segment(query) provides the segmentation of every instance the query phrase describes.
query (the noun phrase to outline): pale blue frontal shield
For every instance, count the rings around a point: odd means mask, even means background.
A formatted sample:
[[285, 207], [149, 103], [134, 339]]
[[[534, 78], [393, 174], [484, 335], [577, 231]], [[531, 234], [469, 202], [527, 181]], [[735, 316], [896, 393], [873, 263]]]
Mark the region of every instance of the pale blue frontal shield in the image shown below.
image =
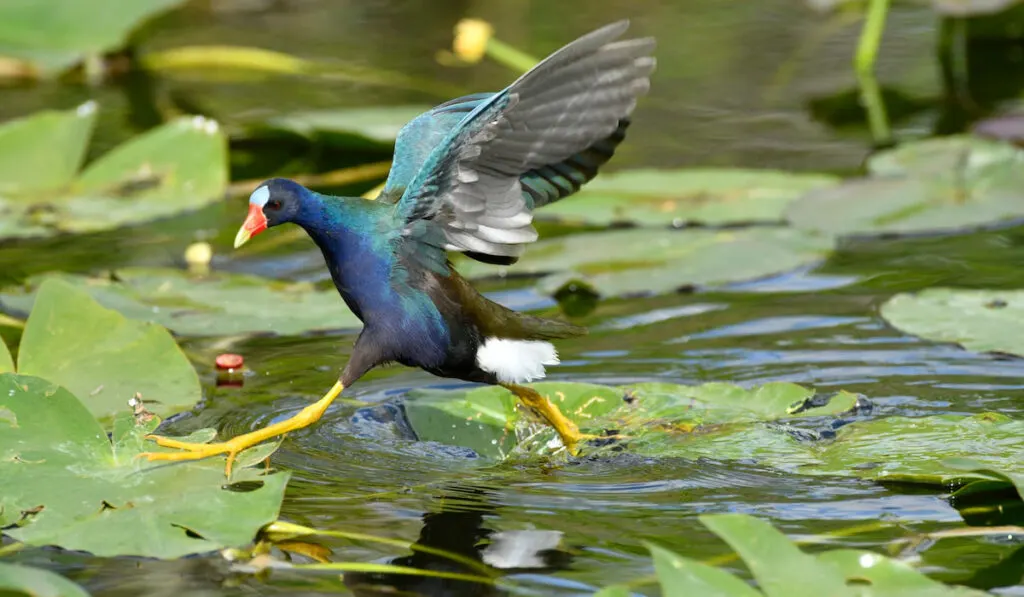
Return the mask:
[[268, 187], [264, 185], [256, 189], [250, 196], [249, 203], [252, 205], [256, 205], [261, 208], [265, 206], [269, 198], [270, 194]]

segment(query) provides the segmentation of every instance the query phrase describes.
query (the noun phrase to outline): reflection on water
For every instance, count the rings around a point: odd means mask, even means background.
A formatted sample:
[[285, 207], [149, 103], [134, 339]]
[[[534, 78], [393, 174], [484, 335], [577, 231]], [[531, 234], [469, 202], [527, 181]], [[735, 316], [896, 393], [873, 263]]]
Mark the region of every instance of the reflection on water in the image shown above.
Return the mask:
[[[443, 550], [490, 568], [498, 577], [513, 574], [551, 572], [567, 569], [573, 557], [559, 547], [562, 534], [556, 531], [495, 531], [487, 526], [488, 518], [497, 513], [497, 492], [486, 486], [455, 486], [442, 488], [437, 498], [438, 510], [424, 513], [418, 539], [412, 547], [414, 554], [389, 560], [390, 564], [428, 570], [479, 575], [479, 569], [424, 549]], [[393, 595], [396, 590], [416, 594], [433, 595], [445, 597], [507, 595], [508, 591], [478, 582], [388, 574], [346, 574], [344, 583], [358, 595]]]

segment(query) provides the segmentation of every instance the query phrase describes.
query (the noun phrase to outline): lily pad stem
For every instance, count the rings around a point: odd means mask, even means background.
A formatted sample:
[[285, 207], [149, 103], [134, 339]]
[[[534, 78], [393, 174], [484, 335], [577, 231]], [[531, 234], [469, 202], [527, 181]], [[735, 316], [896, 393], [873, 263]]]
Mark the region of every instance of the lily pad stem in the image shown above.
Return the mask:
[[866, 19], [859, 40], [855, 56], [854, 65], [861, 90], [861, 99], [868, 114], [869, 125], [873, 139], [877, 145], [888, 145], [891, 141], [891, 133], [885, 108], [875, 74], [874, 69], [889, 7], [890, 0], [870, 0]]
[[488, 40], [485, 52], [492, 59], [511, 69], [524, 73], [537, 64], [538, 60], [532, 56], [506, 43], [494, 38]]

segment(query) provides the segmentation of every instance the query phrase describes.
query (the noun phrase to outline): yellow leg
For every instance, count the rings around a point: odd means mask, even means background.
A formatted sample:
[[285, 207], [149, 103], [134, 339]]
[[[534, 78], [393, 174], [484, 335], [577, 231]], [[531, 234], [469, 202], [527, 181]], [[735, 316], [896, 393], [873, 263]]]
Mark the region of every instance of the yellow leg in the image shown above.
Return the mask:
[[183, 452], [147, 452], [138, 455], [150, 461], [160, 460], [171, 461], [196, 460], [227, 453], [226, 475], [230, 477], [232, 466], [239, 452], [267, 440], [310, 425], [319, 420], [329, 406], [342, 393], [344, 386], [338, 381], [325, 396], [315, 403], [306, 407], [293, 417], [258, 430], [235, 437], [225, 442], [203, 444], [185, 442], [169, 438], [151, 435], [146, 437], [161, 446], [183, 450]]
[[513, 393], [527, 406], [543, 417], [556, 431], [564, 444], [571, 454], [578, 455], [578, 443], [585, 439], [590, 439], [596, 436], [582, 434], [574, 423], [562, 414], [556, 406], [547, 398], [528, 387], [511, 384], [500, 384]]

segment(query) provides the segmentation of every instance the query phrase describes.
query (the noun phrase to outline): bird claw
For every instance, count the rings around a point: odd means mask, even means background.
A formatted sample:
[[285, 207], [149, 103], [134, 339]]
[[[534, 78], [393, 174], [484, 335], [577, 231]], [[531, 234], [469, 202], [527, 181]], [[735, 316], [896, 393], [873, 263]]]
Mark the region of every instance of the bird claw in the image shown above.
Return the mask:
[[580, 433], [572, 438], [567, 442], [563, 437], [563, 443], [570, 454], [575, 457], [580, 456], [580, 446], [584, 444], [590, 447], [600, 447], [608, 445], [621, 440], [628, 439], [628, 436], [617, 433], [613, 434], [599, 434]]
[[138, 454], [136, 458], [144, 458], [148, 461], [185, 461], [198, 460], [226, 453], [227, 459], [225, 470], [225, 476], [230, 477], [233, 464], [239, 452], [247, 446], [238, 445], [233, 441], [213, 443], [194, 443], [153, 435], [147, 435], [145, 439], [153, 441], [163, 447], [181, 450], [180, 452], [145, 452]]
[[237, 455], [244, 450], [276, 437], [280, 437], [294, 430], [303, 428], [319, 420], [328, 407], [343, 391], [344, 387], [339, 380], [318, 402], [308, 406], [291, 418], [245, 434], [237, 436], [226, 442], [210, 443], [195, 443], [152, 435], [145, 437], [161, 446], [181, 450], [181, 452], [148, 452], [137, 455], [151, 461], [185, 461], [198, 460], [221, 454], [227, 454], [225, 473], [229, 478]]

